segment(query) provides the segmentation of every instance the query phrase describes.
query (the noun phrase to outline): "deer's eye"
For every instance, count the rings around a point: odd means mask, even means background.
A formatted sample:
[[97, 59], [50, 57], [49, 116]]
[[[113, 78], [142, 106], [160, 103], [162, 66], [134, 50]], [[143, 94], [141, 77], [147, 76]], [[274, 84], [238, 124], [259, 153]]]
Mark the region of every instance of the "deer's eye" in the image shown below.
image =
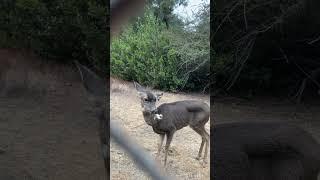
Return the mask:
[[148, 101], [149, 100], [145, 98], [144, 101]]

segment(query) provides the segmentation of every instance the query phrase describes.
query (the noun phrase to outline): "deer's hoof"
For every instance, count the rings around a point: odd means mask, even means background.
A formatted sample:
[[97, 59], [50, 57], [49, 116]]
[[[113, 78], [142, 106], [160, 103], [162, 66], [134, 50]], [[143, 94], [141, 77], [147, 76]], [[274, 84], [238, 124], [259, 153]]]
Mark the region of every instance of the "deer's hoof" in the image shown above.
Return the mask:
[[194, 159], [199, 160], [200, 160], [200, 158], [202, 157], [198, 156]]
[[204, 164], [208, 164], [208, 163], [205, 159], [203, 162]]
[[208, 164], [207, 160], [204, 159], [203, 162], [203, 164], [207, 165]]
[[203, 168], [207, 167], [207, 163], [208, 165], [207, 161], [203, 161], [201, 164]]

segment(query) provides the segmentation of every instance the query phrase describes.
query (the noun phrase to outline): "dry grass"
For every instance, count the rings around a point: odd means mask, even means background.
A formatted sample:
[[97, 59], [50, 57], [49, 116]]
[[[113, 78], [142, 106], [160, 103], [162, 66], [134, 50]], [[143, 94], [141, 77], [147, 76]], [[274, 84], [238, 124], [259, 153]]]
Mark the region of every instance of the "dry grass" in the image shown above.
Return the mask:
[[[111, 116], [118, 120], [121, 125], [130, 136], [134, 139], [148, 152], [153, 155], [156, 153], [159, 136], [153, 132], [152, 128], [145, 123], [140, 108], [140, 103], [135, 89], [134, 88], [133, 83], [123, 81], [115, 78], [111, 78], [111, 107]], [[168, 158], [167, 168], [166, 172], [178, 179], [195, 179], [199, 180], [210, 179], [209, 163], [205, 169], [201, 163], [195, 159], [197, 155], [201, 141], [201, 137], [189, 127], [186, 127], [176, 132], [176, 133], [172, 142]], [[117, 180], [144, 179], [150, 179], [143, 171], [138, 168], [130, 157], [120, 148], [113, 142], [111, 141], [110, 153], [111, 155], [111, 179]], [[164, 92], [164, 94], [159, 104], [166, 102], [171, 102], [179, 100], [192, 99], [202, 99], [209, 105], [209, 96], [198, 95], [190, 96], [191, 95], [173, 94]], [[210, 132], [210, 121], [206, 125], [207, 132]], [[164, 154], [162, 154], [162, 161], [164, 157]], [[208, 160], [210, 164], [210, 154]]]

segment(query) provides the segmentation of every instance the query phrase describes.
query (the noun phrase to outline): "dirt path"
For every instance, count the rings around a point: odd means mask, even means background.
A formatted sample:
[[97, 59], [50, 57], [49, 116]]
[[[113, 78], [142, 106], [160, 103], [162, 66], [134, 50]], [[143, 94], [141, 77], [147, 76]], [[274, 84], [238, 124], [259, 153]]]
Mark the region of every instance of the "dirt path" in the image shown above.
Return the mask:
[[[157, 150], [157, 144], [160, 136], [154, 133], [151, 126], [149, 126], [144, 122], [141, 110], [140, 109], [140, 101], [138, 98], [136, 91], [131, 83], [122, 82], [123, 84], [118, 81], [113, 81], [111, 89], [111, 116], [118, 120], [121, 125], [131, 137], [137, 141], [148, 152], [154, 156]], [[209, 164], [207, 167], [203, 168], [200, 162], [195, 159], [197, 155], [201, 141], [201, 137], [189, 127], [186, 127], [178, 131], [177, 131], [173, 139], [168, 157], [167, 172], [171, 175], [175, 176], [178, 179], [205, 180], [209, 179], [210, 171]], [[131, 158], [111, 140], [111, 180], [125, 180], [148, 179], [149, 177], [135, 165]], [[165, 93], [158, 104], [186, 99], [202, 99], [209, 105], [209, 96], [193, 96]], [[210, 132], [210, 120], [206, 125], [207, 132]], [[162, 152], [162, 160], [164, 156]]]

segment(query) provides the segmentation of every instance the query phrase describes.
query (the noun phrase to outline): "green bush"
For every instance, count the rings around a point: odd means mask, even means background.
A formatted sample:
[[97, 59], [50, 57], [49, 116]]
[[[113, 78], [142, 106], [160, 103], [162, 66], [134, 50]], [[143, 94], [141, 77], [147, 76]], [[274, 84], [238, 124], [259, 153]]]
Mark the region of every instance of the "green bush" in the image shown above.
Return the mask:
[[[126, 80], [136, 80], [143, 84], [169, 91], [190, 90], [194, 90], [198, 91], [207, 88], [208, 90], [210, 65], [209, 56], [209, 18], [206, 16], [199, 16], [198, 25], [190, 30], [184, 27], [185, 24], [180, 20], [176, 18], [176, 24], [172, 24], [168, 28], [162, 20], [155, 15], [154, 9], [147, 7], [143, 16], [132, 20], [133, 24], [126, 27], [119, 37], [113, 40], [111, 46], [111, 74]], [[208, 8], [203, 10], [204, 14], [208, 12]]]
[[3, 0], [0, 4], [0, 46], [3, 48], [8, 47], [23, 48], [30, 49], [42, 56], [48, 59], [60, 60], [64, 62], [74, 59], [87, 63], [89, 61], [100, 67], [105, 64], [108, 44], [106, 21], [107, 4], [101, 1], [91, 0], [70, 0], [66, 1], [62, 0], [53, 0], [49, 1], [41, 0], [18, 0], [14, 1], [8, 0]]
[[171, 44], [170, 38], [166, 33], [166, 28], [164, 24], [160, 23], [149, 9], [147, 9], [143, 18], [138, 18], [135, 24], [128, 27], [121, 35], [121, 36], [113, 41], [111, 47], [111, 74], [127, 80], [135, 80], [150, 86], [167, 90], [175, 90], [183, 84], [183, 78], [178, 69], [180, 59], [178, 55], [178, 51]]

